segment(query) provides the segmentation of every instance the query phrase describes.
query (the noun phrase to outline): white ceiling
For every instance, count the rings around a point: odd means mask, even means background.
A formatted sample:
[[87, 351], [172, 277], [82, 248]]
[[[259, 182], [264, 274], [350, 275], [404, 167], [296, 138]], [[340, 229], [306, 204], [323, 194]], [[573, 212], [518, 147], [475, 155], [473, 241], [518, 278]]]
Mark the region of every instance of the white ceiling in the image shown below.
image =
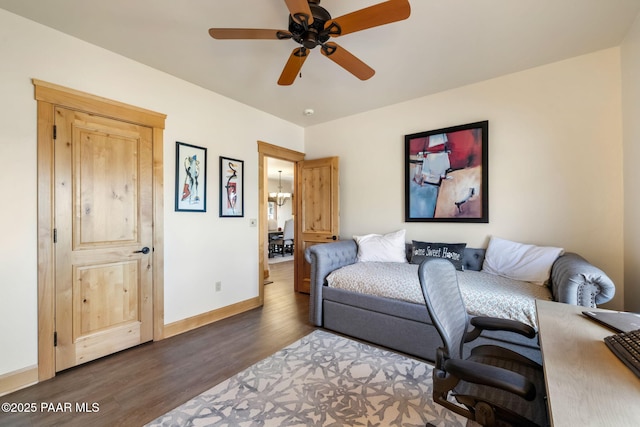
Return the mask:
[[[208, 34], [209, 27], [287, 29], [288, 11], [282, 0], [1, 0], [0, 7], [140, 62], [302, 126], [308, 126], [594, 51], [619, 45], [640, 10], [640, 0], [410, 0], [412, 12], [407, 20], [339, 37], [333, 40], [377, 70], [374, 78], [362, 82], [314, 50], [303, 66], [302, 75], [292, 86], [278, 86], [276, 82], [288, 57], [297, 44], [291, 40], [214, 40]], [[321, 5], [335, 17], [375, 4], [382, 0], [322, 0]], [[306, 116], [302, 113], [307, 107], [316, 110], [314, 115]]]
[[[267, 171], [269, 179], [278, 179], [281, 175], [282, 179], [282, 182], [287, 182], [292, 183], [294, 175], [294, 169], [295, 163], [288, 161], [272, 158], [268, 158], [267, 160], [268, 162]], [[280, 176], [279, 171], [283, 172]]]

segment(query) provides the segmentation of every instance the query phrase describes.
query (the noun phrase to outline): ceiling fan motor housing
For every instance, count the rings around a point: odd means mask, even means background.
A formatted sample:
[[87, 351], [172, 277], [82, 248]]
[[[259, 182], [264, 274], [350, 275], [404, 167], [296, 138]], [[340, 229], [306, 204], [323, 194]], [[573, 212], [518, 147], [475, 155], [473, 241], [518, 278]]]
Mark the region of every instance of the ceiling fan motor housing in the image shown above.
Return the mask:
[[329, 40], [330, 36], [328, 32], [324, 31], [325, 23], [332, 18], [327, 10], [310, 0], [309, 4], [313, 19], [312, 24], [308, 25], [305, 22], [301, 23], [296, 22], [290, 14], [289, 19], [289, 32], [293, 35], [292, 39], [307, 49], [312, 49], [319, 45], [323, 44]]

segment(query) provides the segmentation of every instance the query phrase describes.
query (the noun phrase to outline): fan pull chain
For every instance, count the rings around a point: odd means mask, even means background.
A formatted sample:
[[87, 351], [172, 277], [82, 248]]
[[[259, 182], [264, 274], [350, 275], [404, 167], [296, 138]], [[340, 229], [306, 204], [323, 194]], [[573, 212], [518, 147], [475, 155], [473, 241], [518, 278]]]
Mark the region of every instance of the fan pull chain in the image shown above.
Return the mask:
[[301, 79], [302, 77], [302, 73], [301, 71], [302, 67], [302, 63], [304, 63], [304, 59], [303, 58], [305, 57], [301, 56], [300, 55], [299, 60], [301, 63], [299, 74], [299, 78]]

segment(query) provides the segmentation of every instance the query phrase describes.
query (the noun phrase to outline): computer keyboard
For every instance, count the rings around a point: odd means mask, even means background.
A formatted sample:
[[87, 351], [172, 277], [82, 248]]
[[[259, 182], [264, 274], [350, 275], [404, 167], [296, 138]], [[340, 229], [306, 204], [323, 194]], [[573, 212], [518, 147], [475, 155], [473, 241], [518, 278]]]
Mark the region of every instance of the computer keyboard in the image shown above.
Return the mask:
[[636, 330], [628, 332], [604, 337], [604, 342], [608, 347], [634, 374], [640, 378], [640, 330]]

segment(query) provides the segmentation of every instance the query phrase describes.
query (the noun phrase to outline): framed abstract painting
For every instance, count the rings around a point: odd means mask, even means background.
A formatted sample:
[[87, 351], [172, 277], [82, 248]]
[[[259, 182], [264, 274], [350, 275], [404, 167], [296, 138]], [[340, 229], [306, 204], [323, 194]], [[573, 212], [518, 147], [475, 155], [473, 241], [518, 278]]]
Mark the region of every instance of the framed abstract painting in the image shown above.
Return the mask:
[[244, 217], [244, 161], [221, 156], [220, 157], [220, 217]]
[[488, 223], [489, 219], [488, 204], [488, 120], [463, 125], [405, 135], [405, 222], [455, 222]]
[[176, 188], [175, 211], [206, 212], [206, 156], [207, 152], [206, 148], [199, 147], [181, 142], [176, 142]]

